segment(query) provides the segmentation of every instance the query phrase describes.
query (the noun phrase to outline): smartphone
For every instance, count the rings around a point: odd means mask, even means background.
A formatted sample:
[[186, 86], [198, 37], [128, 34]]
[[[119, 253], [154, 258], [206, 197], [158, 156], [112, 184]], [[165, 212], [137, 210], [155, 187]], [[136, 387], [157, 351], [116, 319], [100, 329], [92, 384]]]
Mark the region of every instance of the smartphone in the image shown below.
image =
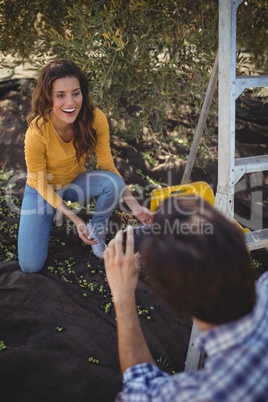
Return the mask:
[[[135, 253], [140, 251], [143, 241], [146, 237], [147, 236], [151, 234], [152, 230], [152, 225], [140, 225], [142, 226], [133, 227], [134, 241], [134, 251]], [[123, 249], [125, 250], [126, 245], [127, 229], [123, 230]]]

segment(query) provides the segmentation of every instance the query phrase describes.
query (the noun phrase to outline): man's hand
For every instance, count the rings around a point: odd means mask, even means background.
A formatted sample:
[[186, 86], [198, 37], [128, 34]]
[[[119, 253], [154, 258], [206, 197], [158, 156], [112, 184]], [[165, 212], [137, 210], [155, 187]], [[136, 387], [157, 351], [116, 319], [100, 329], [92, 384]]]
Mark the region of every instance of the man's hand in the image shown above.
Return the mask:
[[137, 284], [139, 272], [138, 268], [139, 266], [139, 255], [134, 253], [134, 241], [133, 228], [129, 226], [127, 230], [126, 251], [124, 255], [122, 244], [123, 236], [122, 231], [119, 231], [113, 240], [112, 239], [104, 253], [104, 258], [106, 273], [109, 285], [110, 286], [115, 304], [129, 300], [130, 296], [134, 295]]
[[126, 245], [126, 254], [123, 253], [122, 242], [123, 238], [122, 231], [119, 231], [116, 236], [109, 244], [104, 253], [104, 258], [107, 277], [112, 292], [117, 320], [119, 359], [122, 372], [124, 373], [126, 369], [137, 364], [146, 363], [150, 363], [155, 364], [143, 335], [140, 325], [136, 306], [135, 291], [137, 284], [139, 272], [138, 267], [138, 254], [134, 255], [134, 241], [133, 228], [128, 226]]

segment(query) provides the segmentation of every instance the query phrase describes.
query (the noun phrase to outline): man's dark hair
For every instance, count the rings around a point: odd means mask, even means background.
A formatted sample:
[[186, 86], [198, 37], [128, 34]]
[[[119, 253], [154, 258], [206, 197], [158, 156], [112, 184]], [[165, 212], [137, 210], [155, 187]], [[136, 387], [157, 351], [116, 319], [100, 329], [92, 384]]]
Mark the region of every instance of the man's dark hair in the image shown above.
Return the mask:
[[145, 240], [142, 246], [141, 252], [144, 264], [144, 270], [157, 295], [178, 311], [183, 312], [193, 317], [212, 324], [220, 324], [230, 322], [238, 319], [251, 311], [255, 302], [255, 283], [249, 255], [244, 239], [244, 234], [240, 228], [204, 200], [198, 197], [189, 196], [184, 197], [180, 196], [166, 199], [157, 211], [154, 218], [154, 225], [155, 229]]

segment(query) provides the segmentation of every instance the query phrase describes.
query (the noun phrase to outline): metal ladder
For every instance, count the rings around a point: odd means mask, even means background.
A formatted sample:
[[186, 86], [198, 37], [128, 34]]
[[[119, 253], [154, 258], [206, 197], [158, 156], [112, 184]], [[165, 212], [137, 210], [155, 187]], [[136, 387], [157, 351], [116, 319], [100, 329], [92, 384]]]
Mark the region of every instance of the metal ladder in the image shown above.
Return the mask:
[[[234, 214], [234, 191], [236, 183], [240, 180], [245, 173], [261, 172], [268, 169], [268, 155], [257, 156], [235, 159], [235, 114], [236, 106], [235, 102], [239, 95], [247, 88], [268, 86], [268, 76], [236, 76], [236, 24], [237, 8], [244, 0], [219, 0], [219, 87], [218, 91], [219, 95], [219, 122], [218, 145], [218, 183], [215, 203], [215, 207], [227, 215], [233, 218]], [[250, 250], [268, 246], [268, 229], [263, 229], [246, 234], [246, 242]]]
[[[218, 88], [219, 106], [218, 127], [219, 125], [218, 140], [218, 183], [215, 202], [215, 207], [228, 216], [234, 218], [234, 198], [235, 186], [245, 173], [249, 173], [260, 172], [268, 170], [268, 155], [257, 156], [235, 159], [235, 122], [236, 106], [235, 102], [239, 95], [247, 88], [268, 86], [268, 76], [236, 76], [236, 26], [237, 8], [244, 0], [219, 0], [219, 83]], [[202, 356], [198, 350], [194, 347], [194, 341], [199, 331], [195, 324], [193, 324], [185, 366], [185, 371], [194, 371], [202, 365]], [[246, 242], [249, 250], [263, 248], [268, 246], [268, 229], [260, 229], [245, 234]]]

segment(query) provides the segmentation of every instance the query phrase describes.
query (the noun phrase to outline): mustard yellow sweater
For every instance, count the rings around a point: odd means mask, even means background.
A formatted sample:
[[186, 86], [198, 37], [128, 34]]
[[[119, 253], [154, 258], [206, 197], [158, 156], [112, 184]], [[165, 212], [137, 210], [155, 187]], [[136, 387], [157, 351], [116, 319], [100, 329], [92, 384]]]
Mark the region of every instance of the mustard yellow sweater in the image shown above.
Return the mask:
[[[40, 132], [36, 125], [36, 120], [33, 121], [26, 132], [25, 143], [25, 156], [27, 168], [27, 184], [31, 187], [35, 189], [55, 208], [62, 202], [62, 198], [54, 191], [68, 186], [79, 174], [86, 171], [84, 164], [86, 158], [82, 158], [79, 165], [77, 161], [76, 154], [72, 139], [69, 143], [65, 143], [60, 137], [56, 131], [49, 116], [48, 117], [48, 122], [43, 125]], [[109, 124], [105, 115], [100, 109], [95, 109], [92, 126], [95, 130], [97, 135], [97, 142], [95, 150], [99, 167], [103, 170], [110, 171], [120, 175], [114, 164], [110, 146]], [[38, 123], [42, 124], [41, 118]]]

